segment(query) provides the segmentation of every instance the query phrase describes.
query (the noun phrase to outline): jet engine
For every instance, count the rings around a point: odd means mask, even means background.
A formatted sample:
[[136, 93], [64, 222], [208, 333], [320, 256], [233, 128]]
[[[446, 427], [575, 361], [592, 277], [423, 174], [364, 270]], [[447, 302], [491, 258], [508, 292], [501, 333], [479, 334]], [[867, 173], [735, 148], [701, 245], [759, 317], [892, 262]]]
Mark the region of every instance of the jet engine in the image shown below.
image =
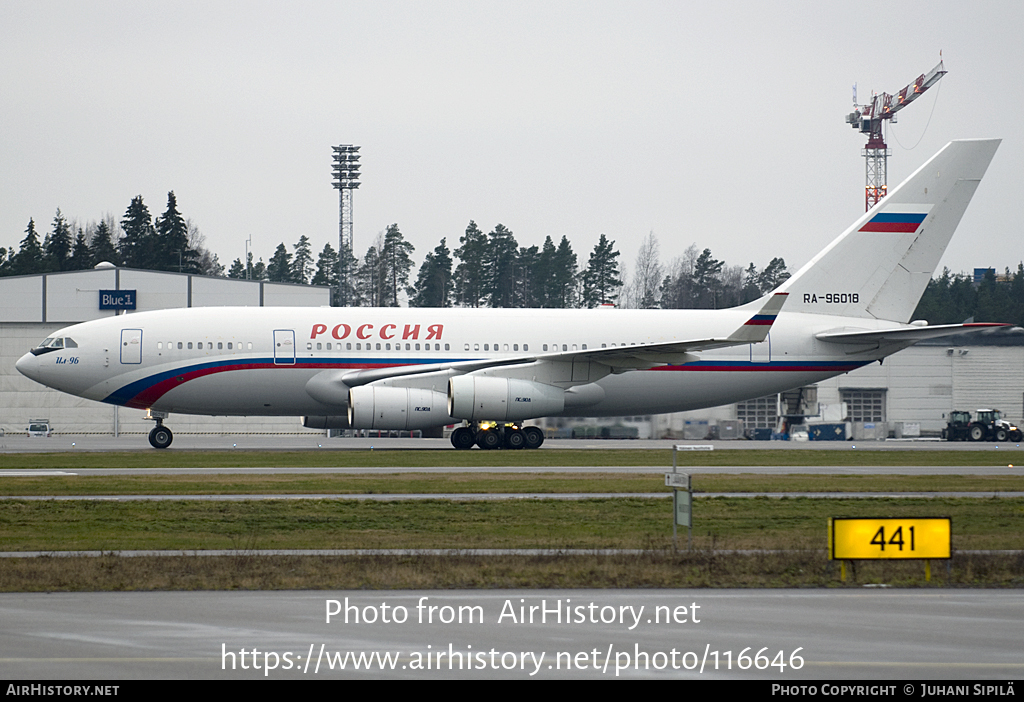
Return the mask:
[[424, 429], [451, 424], [456, 421], [446, 412], [446, 398], [443, 394], [425, 389], [367, 385], [351, 388], [348, 397], [348, 424], [355, 429]]
[[307, 428], [324, 429], [346, 429], [351, 428], [346, 415], [333, 415], [331, 416], [306, 416], [302, 417], [302, 425]]
[[472, 420], [514, 421], [562, 413], [565, 403], [565, 391], [561, 388], [525, 380], [485, 376], [464, 375], [449, 378], [447, 405], [448, 414], [459, 419]]

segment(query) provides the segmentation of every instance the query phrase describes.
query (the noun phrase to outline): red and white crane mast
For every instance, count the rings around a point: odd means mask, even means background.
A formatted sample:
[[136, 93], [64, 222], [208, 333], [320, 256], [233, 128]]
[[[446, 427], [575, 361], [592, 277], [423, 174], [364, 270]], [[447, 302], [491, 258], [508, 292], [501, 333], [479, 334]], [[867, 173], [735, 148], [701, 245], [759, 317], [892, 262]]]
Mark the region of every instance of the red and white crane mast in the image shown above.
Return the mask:
[[930, 72], [921, 75], [913, 82], [894, 95], [886, 93], [873, 96], [870, 103], [863, 105], [856, 104], [856, 95], [854, 99], [854, 111], [846, 116], [846, 122], [863, 134], [868, 135], [868, 141], [862, 153], [866, 160], [866, 175], [865, 198], [866, 212], [887, 195], [887, 159], [891, 152], [884, 141], [883, 124], [886, 119], [896, 123], [896, 114], [942, 78], [947, 73], [941, 60]]

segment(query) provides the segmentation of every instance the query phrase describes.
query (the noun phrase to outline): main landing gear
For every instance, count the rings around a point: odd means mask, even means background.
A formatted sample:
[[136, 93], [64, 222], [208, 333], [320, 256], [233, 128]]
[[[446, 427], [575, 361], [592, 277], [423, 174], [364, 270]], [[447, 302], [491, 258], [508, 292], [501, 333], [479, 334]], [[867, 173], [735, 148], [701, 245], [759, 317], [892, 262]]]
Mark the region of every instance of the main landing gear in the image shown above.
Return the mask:
[[163, 421], [169, 413], [149, 410], [145, 418], [156, 421], [156, 425], [149, 434], [149, 441], [154, 448], [163, 449], [169, 447], [173, 440], [173, 435], [170, 429], [163, 425]]
[[451, 442], [456, 449], [469, 449], [476, 445], [483, 449], [498, 449], [502, 448], [513, 449], [532, 449], [539, 448], [544, 440], [543, 430], [536, 426], [525, 427], [512, 423], [480, 422], [472, 425], [460, 427], [454, 430], [451, 435]]

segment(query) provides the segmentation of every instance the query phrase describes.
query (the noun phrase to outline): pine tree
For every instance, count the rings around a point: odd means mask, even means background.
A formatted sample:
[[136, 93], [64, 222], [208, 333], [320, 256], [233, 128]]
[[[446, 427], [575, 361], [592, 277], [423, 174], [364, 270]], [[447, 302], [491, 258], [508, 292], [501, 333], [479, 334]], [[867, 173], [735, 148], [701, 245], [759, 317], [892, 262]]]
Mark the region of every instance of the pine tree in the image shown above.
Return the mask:
[[20, 244], [19, 253], [12, 255], [11, 268], [12, 274], [17, 275], [33, 274], [45, 272], [46, 268], [43, 248], [40, 243], [35, 228], [34, 221], [31, 217], [26, 230], [26, 235]]
[[360, 302], [357, 286], [359, 265], [358, 260], [352, 252], [348, 242], [342, 242], [337, 253], [338, 258], [337, 271], [337, 290], [335, 296], [335, 305], [344, 307], [358, 306]]
[[716, 294], [720, 286], [719, 276], [724, 266], [724, 262], [713, 258], [710, 248], [705, 248], [695, 262], [692, 275], [693, 281], [693, 293], [696, 308], [717, 308]]
[[381, 306], [399, 307], [400, 293], [413, 294], [413, 290], [408, 285], [408, 280], [413, 263], [411, 257], [414, 247], [410, 242], [405, 241], [403, 236], [399, 229], [397, 224], [391, 224], [385, 232], [381, 256], [385, 287]]
[[266, 270], [267, 279], [272, 282], [291, 282], [291, 264], [292, 254], [288, 253], [285, 245], [281, 241], [267, 265]]
[[550, 275], [551, 284], [548, 296], [549, 307], [560, 308], [568, 308], [575, 307], [577, 303], [576, 286], [578, 274], [577, 258], [567, 238], [564, 234], [553, 256]]
[[483, 303], [485, 283], [485, 270], [484, 261], [486, 256], [487, 242], [487, 237], [477, 226], [475, 222], [471, 220], [468, 225], [464, 236], [460, 237], [461, 246], [455, 250], [454, 254], [461, 260], [454, 273], [455, 282], [454, 286], [456, 299], [459, 305], [467, 307], [479, 307]]
[[414, 287], [415, 293], [410, 299], [410, 306], [417, 307], [450, 307], [452, 292], [452, 270], [453, 262], [450, 251], [446, 245], [446, 238], [442, 238], [439, 244], [432, 252], [427, 254], [424, 261], [419, 270], [418, 277]]
[[69, 262], [69, 270], [84, 270], [92, 267], [92, 259], [84, 231], [80, 227], [77, 233]]
[[141, 195], [133, 198], [121, 222], [121, 226], [124, 234], [121, 244], [120, 257], [125, 266], [135, 268], [150, 268], [156, 260], [156, 252], [158, 248], [155, 241], [156, 235], [148, 208], [144, 203]]
[[231, 279], [245, 279], [246, 268], [242, 263], [240, 258], [236, 258], [232, 263], [226, 276]]
[[58, 207], [53, 222], [53, 229], [48, 238], [45, 246], [46, 262], [46, 269], [53, 271], [63, 271], [69, 269], [71, 251], [73, 243], [70, 230], [66, 220]]
[[187, 223], [178, 210], [174, 193], [172, 190], [168, 195], [166, 212], [156, 219], [155, 229], [154, 250], [148, 266], [155, 270], [173, 271], [194, 273], [199, 272], [198, 263], [198, 252], [189, 246], [189, 233]]
[[337, 254], [328, 241], [325, 245], [318, 257], [316, 272], [311, 281], [311, 284], [316, 285], [329, 286], [331, 289], [331, 297], [332, 305], [338, 305], [338, 287], [339, 277], [338, 266], [339, 262]]
[[535, 308], [541, 306], [540, 298], [543, 288], [541, 281], [536, 274], [536, 270], [540, 257], [540, 251], [537, 245], [529, 247], [520, 247], [515, 259], [513, 275], [512, 306], [520, 308]]
[[121, 260], [118, 254], [117, 249], [112, 239], [110, 226], [106, 220], [101, 220], [95, 227], [91, 236], [89, 248], [91, 261], [94, 265], [103, 262], [108, 262], [118, 266]]
[[[384, 290], [384, 282], [385, 278], [378, 246], [370, 246], [356, 274], [357, 286], [357, 293], [361, 304], [371, 307], [378, 307], [383, 306]], [[383, 236], [378, 236], [377, 244], [383, 246]]]
[[614, 303], [622, 286], [617, 259], [620, 253], [614, 249], [614, 241], [608, 241], [603, 232], [590, 257], [587, 268], [584, 274], [584, 305], [592, 308], [602, 304]]
[[759, 277], [759, 285], [762, 295], [774, 290], [786, 280], [791, 277], [783, 258], [779, 257], [775, 257], [769, 263]]
[[513, 307], [514, 271], [518, 247], [512, 232], [499, 222], [489, 235], [483, 261], [485, 268], [484, 287], [483, 291], [489, 306], [495, 308], [504, 308]]
[[313, 266], [313, 260], [309, 240], [306, 235], [301, 235], [297, 243], [293, 246], [294, 253], [291, 264], [291, 278], [292, 282], [303, 284], [308, 283], [312, 276], [314, 271]]

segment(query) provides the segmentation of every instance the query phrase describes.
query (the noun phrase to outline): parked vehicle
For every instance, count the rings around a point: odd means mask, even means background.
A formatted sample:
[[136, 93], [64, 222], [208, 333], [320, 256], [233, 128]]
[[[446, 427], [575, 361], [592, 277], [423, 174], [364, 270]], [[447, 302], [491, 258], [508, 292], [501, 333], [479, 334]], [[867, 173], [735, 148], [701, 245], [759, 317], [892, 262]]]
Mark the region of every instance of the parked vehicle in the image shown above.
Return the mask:
[[1018, 442], [1024, 439], [1024, 433], [1017, 426], [1002, 418], [1001, 411], [993, 409], [977, 409], [976, 418], [972, 421], [970, 413], [965, 411], [951, 411], [946, 427], [942, 432], [942, 439], [952, 441], [1009, 441]]

